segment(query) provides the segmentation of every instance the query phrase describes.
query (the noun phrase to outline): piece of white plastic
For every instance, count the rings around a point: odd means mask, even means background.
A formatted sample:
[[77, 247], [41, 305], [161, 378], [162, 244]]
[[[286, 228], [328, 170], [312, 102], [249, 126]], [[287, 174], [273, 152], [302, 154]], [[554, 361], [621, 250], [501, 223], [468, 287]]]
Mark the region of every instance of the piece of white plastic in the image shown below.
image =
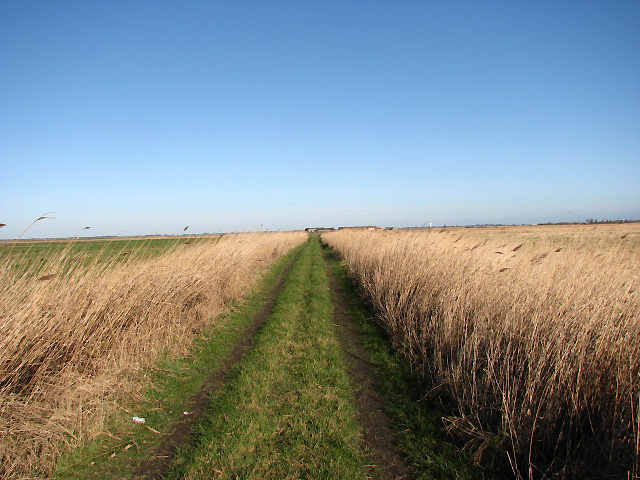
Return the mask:
[[140, 424], [146, 423], [146, 419], [141, 417], [134, 416], [133, 419], [134, 422], [137, 423], [142, 423]]

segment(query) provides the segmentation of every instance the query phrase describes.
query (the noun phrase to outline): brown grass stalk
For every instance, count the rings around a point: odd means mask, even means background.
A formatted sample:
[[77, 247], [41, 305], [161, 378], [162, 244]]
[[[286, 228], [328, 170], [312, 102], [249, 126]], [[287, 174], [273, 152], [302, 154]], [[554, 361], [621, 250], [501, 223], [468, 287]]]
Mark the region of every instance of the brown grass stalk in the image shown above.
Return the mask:
[[439, 384], [444, 384], [457, 405], [456, 415], [445, 420], [450, 431], [461, 434], [480, 460], [510, 463], [519, 478], [623, 478], [638, 476], [640, 377], [640, 225], [586, 227], [527, 227], [376, 232], [343, 231], [324, 234], [322, 238], [335, 248], [380, 314], [388, 333], [414, 367]]
[[16, 270], [11, 262], [19, 261], [9, 256], [0, 266], [0, 434], [0, 478], [34, 477], [51, 473], [60, 452], [101, 431], [105, 416], [116, 408], [116, 401], [122, 393], [139, 391], [144, 381], [136, 378], [136, 373], [153, 364], [161, 353], [186, 353], [194, 337], [234, 300], [244, 295], [270, 263], [307, 238], [305, 233], [295, 232], [228, 235], [188, 246], [178, 245], [173, 250], [152, 259], [141, 259], [139, 255], [117, 256], [110, 262], [74, 263], [68, 250], [44, 263], [35, 263], [25, 272]]

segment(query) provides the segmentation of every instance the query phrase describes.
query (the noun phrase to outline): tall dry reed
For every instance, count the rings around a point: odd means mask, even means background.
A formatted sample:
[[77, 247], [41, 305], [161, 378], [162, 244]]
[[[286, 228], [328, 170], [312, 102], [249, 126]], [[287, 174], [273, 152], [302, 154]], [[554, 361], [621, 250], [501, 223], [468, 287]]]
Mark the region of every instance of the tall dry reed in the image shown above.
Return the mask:
[[444, 420], [451, 431], [462, 434], [480, 461], [505, 461], [520, 478], [626, 478], [638, 475], [640, 400], [640, 225], [462, 229], [377, 232], [345, 231], [323, 234], [323, 239], [336, 249], [379, 313], [387, 330], [410, 363], [451, 395], [457, 406], [457, 415]]
[[230, 235], [189, 245], [181, 244], [171, 251], [151, 259], [136, 258], [133, 253], [126, 262], [120, 257], [105, 263], [97, 260], [89, 265], [71, 258], [72, 248], [50, 259], [43, 265], [35, 261], [27, 270], [14, 268], [15, 258], [8, 256], [0, 271], [0, 478], [34, 477], [50, 473], [60, 452], [99, 430], [106, 415], [113, 410], [116, 400], [123, 390], [136, 391], [135, 373], [152, 364], [162, 352], [185, 353], [195, 336], [224, 308], [247, 292], [267, 266], [290, 249], [306, 240], [306, 234], [299, 232]]

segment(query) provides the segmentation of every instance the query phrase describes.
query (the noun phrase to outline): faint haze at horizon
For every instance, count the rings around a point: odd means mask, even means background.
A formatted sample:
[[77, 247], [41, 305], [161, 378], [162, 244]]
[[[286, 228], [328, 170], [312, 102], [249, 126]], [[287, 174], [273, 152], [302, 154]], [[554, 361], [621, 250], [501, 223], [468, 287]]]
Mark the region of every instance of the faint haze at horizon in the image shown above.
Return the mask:
[[311, 226], [381, 225], [398, 226], [531, 223], [640, 218], [640, 3], [636, 2], [432, 2], [332, 1], [314, 5], [297, 2], [63, 2], [25, 1], [0, 3], [0, 224], [0, 238], [15, 238], [43, 212], [56, 211], [55, 218], [37, 222], [24, 237], [73, 237], [86, 225], [86, 236], [177, 234], [188, 224], [188, 233], [301, 229]]

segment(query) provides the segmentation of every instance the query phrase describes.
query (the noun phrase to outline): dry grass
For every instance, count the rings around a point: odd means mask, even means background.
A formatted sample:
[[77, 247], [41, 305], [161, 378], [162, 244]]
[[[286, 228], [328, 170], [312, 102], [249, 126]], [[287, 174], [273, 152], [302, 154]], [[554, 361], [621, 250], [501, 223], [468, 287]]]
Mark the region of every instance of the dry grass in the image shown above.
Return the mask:
[[338, 251], [383, 319], [388, 332], [415, 368], [421, 370], [452, 396], [457, 406], [457, 416], [445, 420], [452, 432], [461, 433], [481, 461], [508, 461], [520, 478], [624, 478], [638, 476], [640, 404], [640, 224], [599, 226], [523, 227], [377, 232], [344, 231], [324, 234], [323, 238]]
[[69, 269], [68, 251], [48, 259], [46, 265], [34, 264], [24, 273], [17, 273], [8, 257], [0, 266], [0, 478], [19, 478], [45, 476], [51, 472], [59, 453], [100, 430], [105, 416], [115, 408], [117, 398], [124, 391], [133, 394], [140, 389], [140, 382], [135, 380], [136, 372], [153, 363], [162, 352], [185, 353], [196, 334], [232, 301], [244, 295], [271, 262], [306, 239], [306, 233], [296, 232], [230, 235], [192, 245], [179, 245], [169, 252], [151, 259], [117, 257], [111, 262], [78, 263], [76, 267]]

